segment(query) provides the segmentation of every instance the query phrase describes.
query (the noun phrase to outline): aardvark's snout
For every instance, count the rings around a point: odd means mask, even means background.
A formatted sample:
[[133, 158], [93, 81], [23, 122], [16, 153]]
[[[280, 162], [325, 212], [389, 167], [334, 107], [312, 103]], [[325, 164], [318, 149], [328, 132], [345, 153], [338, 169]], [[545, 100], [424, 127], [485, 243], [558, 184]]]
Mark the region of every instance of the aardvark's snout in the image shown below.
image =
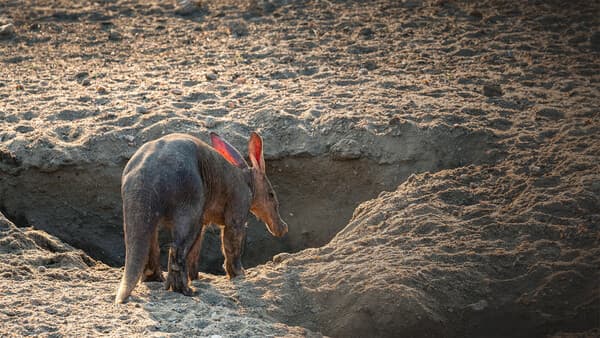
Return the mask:
[[288, 231], [288, 226], [280, 217], [279, 220], [275, 222], [268, 223], [267, 226], [268, 229], [271, 234], [276, 237], [281, 237], [285, 235]]
[[285, 235], [288, 231], [288, 227], [287, 223], [285, 223], [282, 219], [281, 222], [279, 226], [279, 230], [278, 230], [277, 234], [274, 235], [277, 237], [281, 237]]

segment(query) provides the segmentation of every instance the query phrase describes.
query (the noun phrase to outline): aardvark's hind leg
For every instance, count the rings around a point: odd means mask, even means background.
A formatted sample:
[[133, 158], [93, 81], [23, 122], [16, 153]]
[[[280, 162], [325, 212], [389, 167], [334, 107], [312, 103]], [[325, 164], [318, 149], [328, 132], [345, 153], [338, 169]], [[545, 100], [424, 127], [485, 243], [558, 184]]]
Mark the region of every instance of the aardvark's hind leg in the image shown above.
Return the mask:
[[143, 276], [142, 281], [146, 282], [151, 281], [155, 281], [164, 282], [164, 279], [160, 265], [160, 248], [158, 240], [158, 229], [156, 229], [151, 239], [150, 244], [150, 251], [148, 261], [145, 267]]
[[200, 253], [204, 236], [207, 227], [203, 225], [200, 233], [197, 237], [190, 250], [187, 256], [187, 265], [188, 275], [190, 280], [198, 280], [198, 266], [200, 258]]
[[201, 227], [197, 222], [198, 218], [191, 212], [180, 212], [174, 222], [173, 231], [173, 236], [174, 242], [169, 252], [169, 262], [167, 280], [165, 286], [166, 290], [171, 289], [176, 292], [189, 296], [193, 295], [193, 291], [189, 286], [189, 281], [187, 259], [189, 251], [200, 233]]

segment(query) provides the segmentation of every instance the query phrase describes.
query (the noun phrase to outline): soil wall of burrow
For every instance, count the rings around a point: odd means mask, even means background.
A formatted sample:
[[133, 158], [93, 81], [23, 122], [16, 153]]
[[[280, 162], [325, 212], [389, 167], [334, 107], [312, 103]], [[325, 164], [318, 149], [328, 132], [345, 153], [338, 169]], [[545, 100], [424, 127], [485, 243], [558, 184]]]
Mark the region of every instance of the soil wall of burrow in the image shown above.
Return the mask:
[[[423, 139], [413, 138], [406, 160], [393, 163], [382, 163], [367, 158], [347, 159], [341, 160], [331, 153], [315, 157], [289, 157], [267, 161], [268, 175], [280, 199], [280, 213], [289, 226], [289, 233], [281, 238], [272, 237], [264, 225], [253, 216], [249, 217], [247, 237], [243, 260], [246, 268], [266, 262], [279, 252], [295, 252], [305, 248], [322, 246], [347, 224], [355, 208], [360, 202], [376, 197], [380, 192], [394, 189], [413, 173], [498, 161], [500, 152], [487, 134], [476, 133], [452, 137], [428, 138], [425, 133]], [[124, 247], [122, 223], [122, 203], [120, 195], [120, 180], [125, 161], [117, 165], [88, 164], [64, 166], [51, 172], [30, 168], [0, 174], [0, 210], [19, 226], [31, 226], [48, 232], [110, 265], [121, 266], [124, 260]], [[207, 230], [200, 259], [202, 272], [221, 273], [223, 259], [220, 249], [219, 229], [212, 227]], [[166, 267], [166, 256], [170, 242], [170, 235], [163, 229], [160, 236], [163, 266]], [[391, 138], [387, 150], [401, 152], [406, 150], [406, 142], [398, 142]]]

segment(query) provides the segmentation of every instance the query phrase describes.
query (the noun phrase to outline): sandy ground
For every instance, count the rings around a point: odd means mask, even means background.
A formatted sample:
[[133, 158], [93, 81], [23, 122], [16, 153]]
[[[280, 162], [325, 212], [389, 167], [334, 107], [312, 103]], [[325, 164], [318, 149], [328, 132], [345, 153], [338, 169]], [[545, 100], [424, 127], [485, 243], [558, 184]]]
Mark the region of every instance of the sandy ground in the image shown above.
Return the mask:
[[[528, 1], [305, 1], [207, 2], [189, 14], [178, 13], [172, 1], [7, 1], [0, 6], [0, 210], [21, 228], [4, 219], [0, 220], [0, 334], [4, 336], [146, 335], [165, 336], [319, 336], [424, 336], [489, 337], [598, 336], [600, 332], [600, 6], [593, 2]], [[209, 130], [221, 133], [242, 150], [250, 130], [259, 130], [265, 139], [265, 150], [276, 184], [291, 203], [284, 210], [290, 224], [289, 248], [317, 247], [290, 254], [285, 252], [263, 265], [248, 269], [246, 278], [228, 281], [225, 277], [202, 273], [193, 298], [174, 294], [151, 282], [137, 287], [130, 302], [117, 308], [111, 303], [121, 272], [86, 255], [117, 264], [122, 257], [118, 187], [120, 171], [131, 154], [144, 142], [171, 132], [186, 132], [207, 140]], [[87, 250], [85, 255], [55, 237]], [[341, 195], [354, 201], [340, 208]]]

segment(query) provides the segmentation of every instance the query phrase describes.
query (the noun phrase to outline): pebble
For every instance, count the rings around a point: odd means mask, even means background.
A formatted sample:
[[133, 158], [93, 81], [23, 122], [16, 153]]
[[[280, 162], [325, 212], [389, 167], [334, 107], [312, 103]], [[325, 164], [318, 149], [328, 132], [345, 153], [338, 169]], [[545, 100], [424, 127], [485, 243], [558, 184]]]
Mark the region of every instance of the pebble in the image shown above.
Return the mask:
[[136, 113], [140, 114], [144, 114], [148, 113], [148, 109], [146, 107], [142, 106], [137, 106], [136, 109]]
[[119, 32], [115, 30], [110, 30], [109, 33], [108, 39], [111, 41], [118, 41], [122, 40], [122, 34]]
[[196, 10], [197, 6], [192, 0], [178, 0], [179, 6], [176, 10], [178, 14], [189, 14]]
[[565, 114], [564, 112], [554, 108], [548, 107], [544, 108], [540, 108], [536, 113], [536, 117], [539, 118], [546, 118], [552, 120], [559, 120], [565, 118]]
[[203, 117], [206, 128], [214, 128], [218, 123], [217, 119], [214, 119], [216, 118], [209, 116], [205, 116], [207, 117]]
[[183, 91], [182, 90], [178, 88], [175, 88], [171, 90], [171, 93], [175, 95], [182, 95], [183, 93]]
[[46, 272], [47, 268], [44, 266], [38, 266], [37, 270], [38, 270], [39, 273], [43, 273]]
[[366, 68], [362, 68], [359, 70], [359, 74], [362, 75], [366, 75], [368, 74], [368, 70]]
[[372, 39], [375, 33], [372, 29], [368, 27], [365, 27], [361, 29], [360, 30], [358, 33], [363, 39], [367, 39], [368, 40]]
[[503, 94], [503, 92], [500, 86], [501, 85], [492, 84], [494, 85], [484, 85], [483, 88], [483, 95], [489, 97], [502, 96]]
[[241, 37], [246, 36], [249, 34], [249, 30], [247, 26], [244, 22], [240, 21], [236, 22], [233, 22], [229, 24], [229, 30], [230, 34], [234, 37]]
[[238, 84], [242, 85], [240, 84], [245, 84], [247, 82], [246, 78], [242, 77], [239, 77], [234, 80], [234, 83]]
[[0, 37], [12, 37], [15, 33], [15, 29], [13, 24], [11, 23], [10, 23], [0, 26]]
[[478, 54], [479, 52], [475, 50], [467, 48], [462, 48], [464, 49], [461, 49], [454, 54], [457, 56], [468, 57], [472, 57]]
[[481, 300], [472, 304], [467, 305], [467, 307], [475, 311], [481, 311], [488, 307], [488, 302], [485, 300]]
[[542, 173], [542, 168], [536, 165], [533, 164], [528, 167], [530, 168], [528, 168], [531, 173], [535, 175], [538, 175]]
[[342, 139], [332, 146], [330, 150], [331, 155], [334, 160], [346, 160], [357, 159], [361, 157], [361, 151], [360, 146], [356, 140], [350, 139]]
[[207, 73], [206, 75], [206, 79], [210, 81], [213, 81], [217, 79], [218, 77], [218, 75], [216, 73], [212, 72], [211, 73]]
[[58, 312], [58, 310], [54, 308], [50, 307], [49, 307], [45, 309], [45, 312], [51, 315], [57, 314]]

